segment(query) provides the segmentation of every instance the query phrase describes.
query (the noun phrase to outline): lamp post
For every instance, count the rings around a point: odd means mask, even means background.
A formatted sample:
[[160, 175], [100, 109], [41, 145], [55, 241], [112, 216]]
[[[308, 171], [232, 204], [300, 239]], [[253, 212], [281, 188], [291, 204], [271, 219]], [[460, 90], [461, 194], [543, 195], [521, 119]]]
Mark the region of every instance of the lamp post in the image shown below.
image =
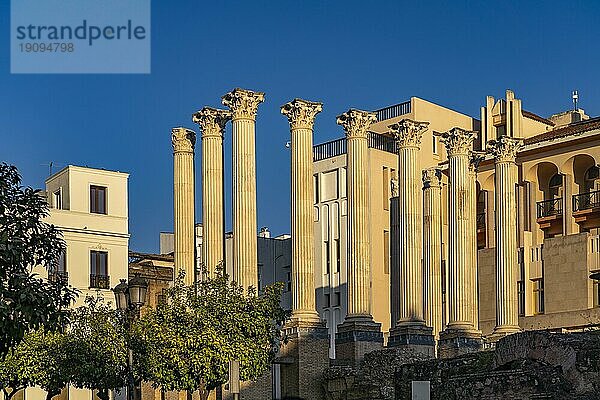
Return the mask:
[[[140, 308], [145, 304], [148, 287], [148, 281], [141, 277], [137, 272], [128, 284], [125, 279], [121, 279], [120, 283], [113, 288], [115, 299], [117, 309], [126, 312], [127, 328], [128, 332], [132, 322], [139, 318]], [[133, 350], [128, 346], [128, 361], [127, 365], [128, 369], [128, 400], [139, 400], [135, 388], [135, 382], [133, 374]]]

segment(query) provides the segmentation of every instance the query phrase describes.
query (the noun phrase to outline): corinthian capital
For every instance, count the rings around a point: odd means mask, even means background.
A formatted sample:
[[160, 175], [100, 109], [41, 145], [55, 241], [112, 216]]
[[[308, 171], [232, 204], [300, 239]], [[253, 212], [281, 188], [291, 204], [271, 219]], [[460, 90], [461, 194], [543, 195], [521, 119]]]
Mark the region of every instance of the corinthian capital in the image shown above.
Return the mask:
[[195, 131], [182, 127], [172, 128], [172, 143], [174, 152], [193, 152], [195, 143]]
[[434, 187], [441, 187], [441, 176], [442, 174], [440, 169], [435, 167], [431, 168], [425, 169], [422, 171], [422, 175], [423, 183], [425, 188]]
[[420, 145], [423, 134], [427, 129], [429, 124], [428, 122], [419, 122], [408, 119], [404, 119], [396, 123], [388, 126], [396, 140], [399, 148], [404, 147], [419, 147]]
[[338, 116], [337, 115], [336, 123], [342, 126], [348, 139], [357, 138], [367, 138], [368, 130], [371, 124], [375, 123], [377, 119], [376, 113], [353, 109], [350, 110]]
[[471, 151], [469, 154], [469, 159], [470, 163], [469, 166], [469, 170], [472, 172], [477, 172], [478, 169], [481, 162], [485, 160], [485, 152], [475, 151]]
[[222, 137], [223, 135], [226, 123], [231, 119], [232, 115], [231, 111], [213, 108], [211, 107], [205, 107], [192, 115], [192, 121], [200, 126], [203, 137], [209, 137], [213, 136]]
[[439, 134], [441, 140], [445, 144], [448, 156], [459, 155], [468, 155], [472, 147], [472, 144], [477, 135], [476, 131], [468, 131], [461, 128], [455, 127], [446, 132]]
[[255, 120], [259, 104], [264, 101], [264, 93], [244, 89], [236, 88], [222, 97], [222, 104], [232, 110], [232, 119], [248, 119]]
[[493, 140], [488, 142], [487, 147], [487, 151], [492, 154], [495, 158], [495, 162], [515, 162], [517, 153], [520, 149], [522, 145], [522, 140], [505, 136], [497, 140]]
[[287, 117], [292, 130], [297, 129], [313, 129], [314, 122], [316, 115], [322, 111], [322, 103], [309, 101], [297, 98], [281, 106], [281, 113]]

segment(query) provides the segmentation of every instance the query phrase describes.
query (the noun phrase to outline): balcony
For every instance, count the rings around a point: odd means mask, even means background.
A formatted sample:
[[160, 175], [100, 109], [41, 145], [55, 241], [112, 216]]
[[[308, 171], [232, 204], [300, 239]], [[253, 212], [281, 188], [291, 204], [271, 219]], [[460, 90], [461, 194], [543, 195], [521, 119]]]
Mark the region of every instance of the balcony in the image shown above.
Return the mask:
[[573, 203], [573, 216], [578, 224], [585, 230], [600, 228], [600, 190], [574, 195], [572, 199]]
[[[320, 144], [313, 146], [313, 161], [319, 161], [341, 155], [346, 154], [347, 150], [347, 145], [346, 138], [341, 138], [336, 140]], [[395, 140], [390, 136], [380, 134], [373, 132], [368, 132], [368, 147], [394, 154], [397, 154]]]
[[562, 224], [563, 204], [562, 197], [553, 199], [537, 202], [537, 221], [540, 227], [545, 233], [546, 237], [551, 237], [562, 232]]
[[101, 289], [110, 289], [110, 276], [106, 275], [97, 275], [91, 274], [90, 277], [90, 288]]
[[68, 282], [68, 272], [64, 271], [55, 271], [53, 272], [49, 272], [48, 275], [48, 281], [53, 282], [61, 281], [65, 284], [69, 283]]

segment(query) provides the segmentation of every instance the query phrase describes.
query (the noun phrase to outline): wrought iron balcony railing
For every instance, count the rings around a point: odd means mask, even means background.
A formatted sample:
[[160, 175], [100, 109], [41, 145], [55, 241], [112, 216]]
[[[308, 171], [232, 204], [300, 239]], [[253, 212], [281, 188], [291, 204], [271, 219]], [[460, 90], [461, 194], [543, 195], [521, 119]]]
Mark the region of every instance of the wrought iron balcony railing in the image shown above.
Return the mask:
[[600, 208], [600, 190], [595, 191], [574, 195], [573, 196], [573, 211], [579, 211], [589, 209]]
[[106, 275], [98, 275], [90, 274], [90, 288], [105, 289], [109, 289], [110, 287], [110, 276]]
[[[347, 145], [346, 138], [341, 138], [333, 141], [323, 143], [313, 146], [313, 161], [318, 161], [338, 156], [347, 153]], [[391, 137], [373, 132], [368, 132], [368, 147], [395, 154], [397, 153], [395, 140]]]
[[562, 205], [562, 197], [553, 199], [537, 202], [537, 218], [542, 218], [552, 216], [558, 216], [563, 214]]
[[346, 153], [346, 138], [342, 138], [336, 140], [320, 144], [313, 146], [313, 161], [318, 161], [344, 154]]
[[68, 272], [64, 271], [53, 271], [48, 273], [48, 280], [52, 282], [55, 282], [60, 280], [65, 283], [69, 282], [68, 281]]
[[398, 116], [410, 113], [411, 111], [411, 102], [407, 101], [402, 103], [387, 107], [376, 111], [378, 121], [381, 121], [397, 117]]

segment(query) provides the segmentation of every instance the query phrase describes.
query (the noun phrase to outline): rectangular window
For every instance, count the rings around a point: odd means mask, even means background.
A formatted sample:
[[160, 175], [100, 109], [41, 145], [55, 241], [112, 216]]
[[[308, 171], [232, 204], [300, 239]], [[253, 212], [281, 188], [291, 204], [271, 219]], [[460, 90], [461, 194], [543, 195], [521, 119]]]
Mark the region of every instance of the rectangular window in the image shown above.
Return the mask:
[[341, 269], [341, 253], [340, 240], [339, 238], [334, 240], [336, 252], [336, 272], [339, 273]]
[[287, 272], [287, 276], [286, 287], [288, 292], [291, 292], [292, 288], [291, 277], [291, 272]]
[[340, 292], [335, 292], [334, 295], [333, 302], [332, 306], [341, 306], [341, 296]]
[[262, 277], [263, 264], [258, 264], [257, 268], [258, 286], [258, 292], [261, 292], [262, 288], [263, 288]]
[[320, 203], [319, 202], [319, 183], [318, 174], [316, 174], [315, 173], [313, 182], [314, 184], [314, 204]]
[[53, 204], [55, 209], [63, 209], [63, 205], [61, 188], [53, 193]]
[[100, 214], [107, 214], [106, 199], [106, 191], [107, 191], [106, 187], [96, 186], [90, 186], [90, 212]]
[[519, 316], [525, 316], [525, 286], [524, 281], [521, 280], [517, 282], [518, 300], [518, 308]]
[[544, 314], [544, 285], [543, 278], [533, 280], [533, 295], [535, 311], [535, 314]]
[[330, 294], [324, 294], [324, 308], [329, 308], [330, 304]]
[[382, 174], [383, 178], [382, 187], [383, 185], [383, 209], [385, 210], [389, 210], [390, 186], [390, 176], [388, 167], [384, 166]]
[[389, 231], [385, 230], [383, 232], [384, 260], [383, 261], [384, 269], [384, 273], [389, 275], [390, 271], [390, 242]]
[[92, 250], [90, 253], [90, 259], [91, 270], [90, 277], [90, 288], [109, 289], [110, 287], [110, 282], [108, 274], [108, 253], [104, 251], [96, 251]]
[[[600, 285], [598, 280], [594, 278], [593, 283], [593, 306], [596, 307], [600, 307]], [[591, 271], [594, 272], [599, 272], [597, 271]]]
[[324, 244], [325, 263], [326, 265], [326, 274], [330, 274], [331, 260], [331, 256], [330, 252], [329, 241], [325, 241]]
[[438, 154], [438, 149], [437, 136], [433, 135], [432, 138], [432, 148], [433, 154]]

